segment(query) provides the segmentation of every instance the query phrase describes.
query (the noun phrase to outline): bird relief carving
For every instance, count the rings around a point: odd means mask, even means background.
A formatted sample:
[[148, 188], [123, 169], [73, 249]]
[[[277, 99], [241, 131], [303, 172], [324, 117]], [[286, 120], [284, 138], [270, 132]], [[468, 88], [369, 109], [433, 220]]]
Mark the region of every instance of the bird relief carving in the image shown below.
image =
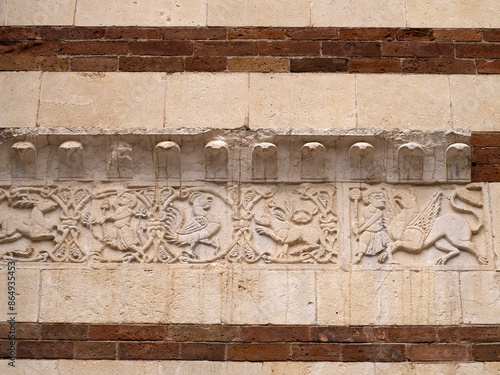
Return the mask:
[[[480, 185], [470, 184], [466, 186], [451, 189], [396, 188], [387, 186], [352, 188], [349, 193], [353, 208], [351, 212], [353, 255], [353, 264], [366, 263], [375, 258], [378, 263], [403, 264], [416, 265], [423, 261], [423, 264], [444, 265], [455, 259], [457, 264], [465, 262], [482, 265], [488, 264], [488, 257], [484, 243], [484, 224], [482, 218], [482, 190]], [[415, 259], [421, 255], [426, 255], [426, 258]]]

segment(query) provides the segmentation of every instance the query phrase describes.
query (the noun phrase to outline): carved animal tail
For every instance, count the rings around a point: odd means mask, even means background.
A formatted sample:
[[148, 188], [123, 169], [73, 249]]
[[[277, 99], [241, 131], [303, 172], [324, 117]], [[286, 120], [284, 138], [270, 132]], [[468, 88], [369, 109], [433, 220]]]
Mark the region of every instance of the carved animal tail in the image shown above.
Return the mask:
[[469, 225], [472, 234], [477, 234], [480, 230], [482, 228], [483, 224], [478, 214], [471, 210], [461, 205], [458, 205], [456, 201], [457, 199], [474, 207], [480, 208], [483, 206], [482, 202], [475, 198], [468, 190], [464, 189], [458, 189], [454, 194], [450, 202], [451, 205], [454, 210], [460, 213], [470, 214], [474, 217], [475, 225]]
[[176, 233], [182, 222], [182, 218], [178, 210], [172, 207], [166, 208], [166, 214], [164, 222], [166, 231], [165, 236], [168, 240], [173, 241], [177, 240], [178, 234]]

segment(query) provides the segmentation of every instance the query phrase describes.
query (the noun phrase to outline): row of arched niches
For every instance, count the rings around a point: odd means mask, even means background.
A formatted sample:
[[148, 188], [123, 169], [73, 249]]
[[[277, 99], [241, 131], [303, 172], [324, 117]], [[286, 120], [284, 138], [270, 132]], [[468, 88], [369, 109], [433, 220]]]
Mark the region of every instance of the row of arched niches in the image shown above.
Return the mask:
[[261, 132], [239, 129], [231, 131], [220, 131], [150, 134], [56, 134], [25, 134], [14, 135], [0, 146], [1, 180], [25, 179], [80, 180], [155, 180], [188, 181], [208, 180], [219, 181], [252, 181], [256, 182], [275, 181], [292, 182], [319, 181], [412, 182], [465, 182], [470, 180], [470, 137], [466, 134], [448, 131], [427, 133], [411, 132], [370, 132], [322, 133]]

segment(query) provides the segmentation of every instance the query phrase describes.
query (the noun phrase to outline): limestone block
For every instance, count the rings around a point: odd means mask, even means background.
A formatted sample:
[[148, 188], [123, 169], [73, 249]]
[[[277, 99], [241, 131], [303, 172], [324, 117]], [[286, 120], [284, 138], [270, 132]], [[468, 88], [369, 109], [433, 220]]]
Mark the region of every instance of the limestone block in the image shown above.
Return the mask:
[[125, 26], [206, 26], [206, 0], [175, 1], [149, 0], [111, 0], [104, 2], [97, 0], [78, 0], [76, 8], [75, 25], [80, 26], [112, 25]]
[[[452, 109], [453, 123], [453, 128], [467, 128], [473, 131], [500, 131], [500, 94], [498, 88], [500, 84], [500, 76], [492, 75], [477, 76], [465, 75], [453, 75], [449, 77]], [[500, 7], [500, 2], [495, 3]]]
[[250, 84], [249, 122], [251, 128], [281, 127], [304, 128], [325, 128], [338, 127], [351, 128], [356, 126], [355, 101], [355, 77], [351, 75], [336, 75], [319, 73], [315, 74], [268, 74], [250, 73]]
[[447, 273], [404, 271], [365, 271], [351, 271], [350, 282], [350, 325], [364, 325], [375, 324], [388, 325], [393, 324], [410, 325], [457, 324], [461, 323], [458, 273]]
[[58, 374], [58, 366], [60, 362], [56, 360], [38, 360], [16, 359], [16, 366], [12, 367], [8, 365], [8, 360], [4, 360], [0, 360], [0, 365], [2, 369], [2, 374], [8, 375], [13, 374], [17, 375], [50, 374]]
[[498, 374], [500, 371], [500, 362], [485, 362], [484, 365], [484, 375], [491, 375]]
[[430, 130], [451, 128], [450, 95], [448, 77], [432, 75], [408, 75], [371, 74], [356, 76], [357, 87], [356, 92], [358, 120], [357, 126], [361, 128], [379, 127], [387, 129]]
[[3, 92], [0, 96], [0, 112], [3, 114], [0, 117], [0, 127], [34, 127], [36, 124], [41, 72], [0, 72], [0, 92]]
[[4, 25], [5, 17], [6, 4], [7, 0], [0, 0], [0, 21], [2, 26]]
[[74, 20], [75, 6], [76, 0], [8, 0], [5, 15], [5, 25], [72, 25]]
[[247, 73], [223, 74], [202, 73], [190, 74], [179, 73], [167, 76], [166, 100], [165, 105], [165, 127], [202, 127], [225, 128], [236, 128], [246, 125], [248, 120], [248, 77]]
[[410, 374], [421, 375], [432, 374], [455, 375], [482, 375], [484, 370], [484, 363], [436, 363], [432, 364], [420, 363], [414, 363], [410, 365], [411, 369]]
[[[38, 322], [40, 279], [39, 275], [40, 271], [38, 269], [20, 268], [20, 262], [16, 262], [14, 275], [15, 279], [15, 303], [16, 321], [21, 322]], [[13, 275], [8, 274], [7, 262], [0, 266], [0, 292], [2, 296], [3, 303], [0, 307], [0, 314], [6, 322], [8, 315], [6, 314], [10, 311], [7, 304], [8, 288], [8, 277]]]
[[298, 27], [310, 25], [310, 8], [309, 1], [305, 0], [262, 0], [258, 1], [238, 0], [208, 0], [208, 26], [293, 26]]
[[500, 20], [497, 16], [500, 12], [500, 5], [498, 1], [494, 0], [481, 0], [477, 2], [472, 2], [465, 0], [440, 0], [436, 1], [422, 0], [406, 0], [407, 27], [420, 27], [461, 28], [496, 28], [500, 27]]
[[320, 325], [335, 325], [333, 326], [349, 325], [349, 315], [350, 275], [348, 272], [340, 271], [316, 271], [316, 277], [317, 317], [317, 323]]
[[161, 73], [143, 73], [139, 74], [129, 73], [48, 73], [43, 73], [41, 88], [38, 122], [41, 126], [54, 126], [77, 127], [82, 126], [112, 128], [134, 127], [151, 128], [159, 128], [163, 127], [165, 75]]
[[[500, 217], [500, 183], [490, 183], [488, 185], [490, 193], [489, 195], [491, 207], [491, 217], [496, 218]], [[494, 240], [493, 245], [495, 256], [496, 268], [500, 270], [500, 223], [496, 220], [491, 220], [492, 228], [493, 231], [492, 235]]]
[[317, 362], [263, 362], [263, 375], [287, 375], [291, 374], [312, 375], [327, 375], [334, 374], [345, 375], [352, 374], [375, 375], [375, 367], [374, 363], [369, 363], [365, 362], [357, 363]]
[[169, 322], [169, 312], [171, 308], [173, 294], [169, 271], [148, 268], [142, 269], [125, 268], [120, 270], [106, 269], [77, 270], [73, 269], [58, 270], [54, 269], [42, 271], [42, 276], [40, 320], [44, 322], [105, 323], [139, 322], [146, 323], [164, 323]]
[[355, 1], [347, 0], [334, 1], [328, 0], [312, 0], [311, 5], [311, 12], [312, 26], [357, 27], [406, 27], [405, 12], [405, 0], [379, 0], [367, 2], [360, 0]]
[[233, 271], [224, 274], [223, 285], [224, 292], [223, 296], [222, 321], [227, 324], [315, 324], [316, 318], [315, 281], [314, 272], [302, 270], [295, 271], [279, 270], [281, 271], [242, 269], [234, 269]]
[[169, 280], [173, 293], [172, 299], [169, 306], [170, 312], [170, 321], [174, 323], [186, 323], [217, 324], [221, 324], [221, 308], [222, 294], [226, 292], [222, 287], [222, 269], [210, 268], [203, 270], [186, 268], [188, 269], [177, 269], [171, 273]]
[[465, 272], [461, 273], [460, 278], [461, 293], [463, 310], [463, 324], [499, 324], [500, 320], [500, 274], [496, 272], [490, 272], [484, 271], [482, 272]]
[[70, 374], [75, 375], [98, 374], [117, 375], [126, 374], [134, 375], [147, 374], [158, 374], [158, 361], [140, 361], [136, 360], [132, 361], [116, 360], [100, 360], [96, 361], [88, 360], [59, 360], [57, 362], [58, 374]]
[[197, 361], [158, 361], [158, 375], [165, 375], [177, 374], [188, 375], [196, 375], [200, 374], [209, 375], [231, 375], [235, 374], [256, 375], [262, 375], [262, 363], [238, 362], [219, 362]]

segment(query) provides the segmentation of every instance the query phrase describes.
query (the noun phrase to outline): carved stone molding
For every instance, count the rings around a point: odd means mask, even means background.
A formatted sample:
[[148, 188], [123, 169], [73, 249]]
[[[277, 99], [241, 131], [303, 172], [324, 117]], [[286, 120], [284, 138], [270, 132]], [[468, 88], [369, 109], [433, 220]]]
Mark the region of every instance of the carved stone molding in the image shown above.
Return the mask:
[[80, 180], [94, 181], [155, 180], [181, 181], [189, 182], [202, 180], [219, 181], [272, 181], [297, 183], [310, 181], [341, 182], [381, 182], [400, 183], [465, 182], [470, 181], [470, 136], [466, 131], [406, 132], [371, 130], [344, 129], [290, 131], [279, 129], [270, 129], [253, 131], [244, 129], [228, 130], [135, 130], [116, 132], [99, 129], [72, 130], [57, 128], [53, 129], [6, 129], [1, 133], [3, 145], [0, 149], [0, 181], [23, 179]]

